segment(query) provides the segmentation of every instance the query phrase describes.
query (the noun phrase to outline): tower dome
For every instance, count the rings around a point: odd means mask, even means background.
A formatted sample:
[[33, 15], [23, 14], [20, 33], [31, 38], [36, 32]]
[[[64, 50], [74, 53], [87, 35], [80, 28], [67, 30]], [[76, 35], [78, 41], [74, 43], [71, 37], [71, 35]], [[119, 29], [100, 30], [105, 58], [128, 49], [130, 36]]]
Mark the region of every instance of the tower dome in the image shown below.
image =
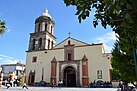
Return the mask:
[[35, 23], [45, 22], [50, 21], [54, 24], [54, 20], [53, 22], [51, 15], [48, 13], [48, 9], [46, 9], [35, 21]]
[[56, 41], [56, 37], [54, 35], [54, 26], [55, 24], [53, 20], [52, 19], [52, 18], [48, 12], [47, 8], [37, 19], [36, 17], [35, 24], [35, 29], [33, 34], [32, 32], [30, 38], [29, 51], [34, 51], [32, 50], [36, 51], [48, 49], [52, 49], [55, 45]]
[[44, 14], [43, 12], [41, 16], [46, 16], [50, 18], [52, 18], [50, 14], [49, 15], [48, 10], [47, 8], [44, 12]]

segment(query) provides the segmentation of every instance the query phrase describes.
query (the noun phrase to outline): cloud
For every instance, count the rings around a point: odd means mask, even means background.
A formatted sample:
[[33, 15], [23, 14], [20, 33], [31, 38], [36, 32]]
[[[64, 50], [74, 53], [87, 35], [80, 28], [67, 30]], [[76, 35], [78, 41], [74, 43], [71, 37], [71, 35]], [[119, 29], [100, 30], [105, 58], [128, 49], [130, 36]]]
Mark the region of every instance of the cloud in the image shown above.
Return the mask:
[[6, 31], [8, 34], [11, 30], [7, 25], [6, 27]]
[[7, 29], [7, 33], [11, 31], [11, 29]]
[[3, 64], [16, 64], [18, 62], [23, 62], [23, 61], [19, 59], [15, 59], [15, 58], [4, 55], [0, 54], [0, 65]]
[[101, 36], [96, 38], [96, 41], [99, 42], [107, 43], [113, 41], [117, 40], [116, 39], [115, 32], [110, 32], [108, 33], [107, 33]]
[[10, 59], [14, 59], [14, 58], [4, 55], [0, 54], [0, 57]]
[[103, 43], [105, 51], [105, 52], [109, 52], [110, 53], [113, 47], [113, 45], [117, 38], [116, 39], [116, 35], [115, 32], [109, 32], [105, 34], [98, 37], [96, 37], [95, 42], [98, 43]]
[[104, 43], [103, 45], [105, 50], [105, 53], [110, 53], [113, 47], [113, 45], [108, 45]]

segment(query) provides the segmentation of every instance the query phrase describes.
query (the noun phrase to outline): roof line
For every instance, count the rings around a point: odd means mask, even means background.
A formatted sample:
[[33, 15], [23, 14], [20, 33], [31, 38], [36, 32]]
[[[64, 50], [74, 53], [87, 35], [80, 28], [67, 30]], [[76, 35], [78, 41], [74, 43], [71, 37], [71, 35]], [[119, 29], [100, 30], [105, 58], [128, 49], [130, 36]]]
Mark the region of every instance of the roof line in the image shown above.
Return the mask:
[[[100, 43], [96, 44], [90, 44], [77, 46], [74, 46], [75, 48], [80, 47], [90, 46], [94, 46], [103, 45], [103, 43]], [[63, 46], [62, 48], [58, 48], [48, 49], [50, 50], [63, 49], [65, 48]]]
[[87, 45], [89, 45], [89, 44], [76, 39], [69, 37], [65, 39], [61, 42], [55, 46], [55, 47], [62, 43], [68, 39], [70, 38], [71, 39], [78, 41]]

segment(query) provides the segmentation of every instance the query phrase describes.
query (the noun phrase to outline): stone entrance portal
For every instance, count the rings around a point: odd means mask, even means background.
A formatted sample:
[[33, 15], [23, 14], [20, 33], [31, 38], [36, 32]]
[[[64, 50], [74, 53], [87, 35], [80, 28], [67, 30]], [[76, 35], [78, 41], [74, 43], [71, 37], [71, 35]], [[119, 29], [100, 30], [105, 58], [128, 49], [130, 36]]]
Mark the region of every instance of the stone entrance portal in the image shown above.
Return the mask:
[[64, 81], [64, 85], [68, 87], [75, 87], [76, 85], [76, 72], [74, 68], [70, 66], [69, 66], [65, 68], [64, 71], [64, 77], [63, 75]]

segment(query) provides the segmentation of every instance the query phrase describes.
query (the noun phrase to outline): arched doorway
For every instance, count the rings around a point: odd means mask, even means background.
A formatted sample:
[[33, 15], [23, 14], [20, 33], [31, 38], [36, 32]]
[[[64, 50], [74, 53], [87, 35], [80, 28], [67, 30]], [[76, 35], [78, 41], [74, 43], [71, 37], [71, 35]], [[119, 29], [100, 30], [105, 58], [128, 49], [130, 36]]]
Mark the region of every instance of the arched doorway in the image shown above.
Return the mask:
[[75, 87], [76, 85], [76, 72], [74, 68], [70, 66], [66, 67], [64, 70], [64, 75], [63, 73], [64, 77], [63, 75], [64, 81], [64, 86], [69, 87]]

